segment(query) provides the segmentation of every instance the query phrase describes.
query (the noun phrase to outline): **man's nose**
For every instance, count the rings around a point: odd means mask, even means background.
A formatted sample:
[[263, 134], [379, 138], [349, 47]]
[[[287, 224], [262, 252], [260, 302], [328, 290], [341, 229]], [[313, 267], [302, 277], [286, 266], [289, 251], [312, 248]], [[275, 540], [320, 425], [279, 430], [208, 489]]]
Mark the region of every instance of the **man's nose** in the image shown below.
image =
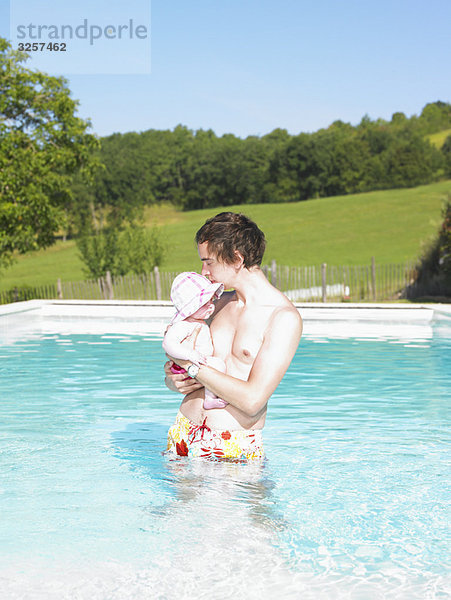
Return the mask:
[[208, 268], [206, 264], [204, 263], [202, 263], [202, 267], [201, 274], [205, 276], [209, 275], [208, 274]]

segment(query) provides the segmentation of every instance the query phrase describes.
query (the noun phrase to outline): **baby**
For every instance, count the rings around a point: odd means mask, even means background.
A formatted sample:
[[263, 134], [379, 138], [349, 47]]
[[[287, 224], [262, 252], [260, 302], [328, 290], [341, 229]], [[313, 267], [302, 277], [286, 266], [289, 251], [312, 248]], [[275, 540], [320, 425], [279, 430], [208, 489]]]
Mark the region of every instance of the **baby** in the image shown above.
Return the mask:
[[[226, 367], [224, 361], [217, 357], [212, 356], [213, 352], [213, 346], [209, 328], [205, 321], [213, 314], [215, 307], [212, 301], [214, 297], [219, 298], [224, 290], [223, 284], [218, 283], [212, 284], [206, 277], [194, 272], [183, 272], [174, 279], [171, 290], [171, 299], [177, 311], [171, 322], [169, 327], [165, 334], [163, 342], [163, 348], [167, 354], [173, 357], [188, 360], [198, 366], [205, 364], [225, 373]], [[205, 387], [205, 396], [203, 405], [205, 409], [222, 408], [229, 404], [218, 397]], [[183, 345], [182, 341], [200, 325], [200, 329], [194, 349], [190, 349]], [[170, 369], [175, 373], [182, 373], [187, 372], [175, 364]]]

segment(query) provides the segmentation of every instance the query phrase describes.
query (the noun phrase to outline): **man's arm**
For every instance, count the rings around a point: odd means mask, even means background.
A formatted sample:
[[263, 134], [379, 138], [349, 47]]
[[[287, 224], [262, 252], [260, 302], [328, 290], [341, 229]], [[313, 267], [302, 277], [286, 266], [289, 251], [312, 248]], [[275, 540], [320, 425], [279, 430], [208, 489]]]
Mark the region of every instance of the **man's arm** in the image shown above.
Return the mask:
[[244, 381], [230, 376], [205, 365], [201, 366], [196, 380], [212, 391], [218, 396], [250, 417], [255, 417], [260, 413], [279, 384], [289, 366], [299, 344], [302, 332], [302, 320], [298, 312], [292, 309], [283, 309], [276, 312], [265, 334], [263, 342], [250, 372], [248, 380]]

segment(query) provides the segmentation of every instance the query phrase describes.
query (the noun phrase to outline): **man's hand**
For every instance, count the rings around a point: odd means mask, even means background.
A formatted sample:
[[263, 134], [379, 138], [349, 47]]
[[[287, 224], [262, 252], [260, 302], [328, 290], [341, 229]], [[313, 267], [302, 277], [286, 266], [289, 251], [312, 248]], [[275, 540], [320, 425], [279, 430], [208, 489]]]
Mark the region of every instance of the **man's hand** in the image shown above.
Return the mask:
[[165, 375], [165, 383], [168, 388], [172, 391], [181, 393], [185, 395], [190, 393], [196, 390], [203, 388], [203, 385], [199, 383], [194, 379], [190, 378], [186, 373], [179, 374], [175, 374], [171, 372], [171, 367], [174, 363], [170, 360], [165, 363], [164, 367]]

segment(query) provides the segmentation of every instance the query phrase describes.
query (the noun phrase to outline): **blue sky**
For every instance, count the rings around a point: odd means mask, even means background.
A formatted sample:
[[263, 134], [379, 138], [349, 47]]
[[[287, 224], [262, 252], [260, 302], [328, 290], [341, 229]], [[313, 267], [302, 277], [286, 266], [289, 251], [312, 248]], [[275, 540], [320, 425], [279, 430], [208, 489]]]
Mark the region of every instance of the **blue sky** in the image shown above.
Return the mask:
[[[238, 136], [263, 135], [278, 127], [285, 128], [292, 134], [317, 130], [338, 119], [356, 124], [366, 113], [372, 118], [390, 118], [393, 112], [401, 111], [409, 115], [418, 114], [426, 103], [437, 100], [451, 102], [451, 46], [450, 42], [451, 0], [151, 0], [151, 73], [138, 75], [66, 75], [74, 97], [80, 101], [79, 116], [91, 119], [93, 131], [99, 135], [151, 129], [171, 129], [180, 123], [194, 129], [213, 129], [216, 134], [233, 133]], [[0, 0], [0, 36], [9, 37], [9, 0]], [[68, 12], [77, 12], [77, 2], [67, 2]], [[56, 3], [61, 6], [67, 0], [60, 0]], [[98, 0], [99, 12], [104, 3]], [[109, 0], [112, 6], [119, 0]]]

